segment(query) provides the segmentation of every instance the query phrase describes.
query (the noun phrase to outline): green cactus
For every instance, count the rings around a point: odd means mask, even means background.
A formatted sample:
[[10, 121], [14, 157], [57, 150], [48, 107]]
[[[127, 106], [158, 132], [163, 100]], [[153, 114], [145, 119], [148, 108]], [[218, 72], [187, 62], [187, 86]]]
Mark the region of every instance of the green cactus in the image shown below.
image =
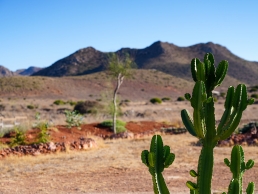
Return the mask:
[[[197, 179], [197, 183], [187, 181], [186, 185], [191, 191], [191, 193], [206, 194], [211, 194], [211, 183], [214, 159], [213, 156], [213, 150], [219, 140], [227, 139], [236, 129], [240, 121], [243, 112], [246, 108], [248, 104], [252, 104], [254, 100], [248, 100], [247, 95], [246, 86], [242, 84], [238, 85], [236, 89], [233, 86], [228, 89], [225, 105], [225, 111], [222, 117], [219, 125], [216, 130], [215, 119], [214, 99], [211, 92], [218, 86], [220, 85], [225, 77], [228, 67], [228, 61], [221, 61], [216, 69], [214, 65], [214, 57], [210, 52], [204, 55], [204, 62], [202, 62], [198, 59], [194, 58], [191, 63], [191, 68], [193, 80], [196, 82], [193, 90], [192, 97], [189, 93], [185, 95], [186, 99], [190, 101], [193, 108], [193, 120], [190, 116], [187, 110], [182, 110], [181, 113], [182, 120], [186, 128], [190, 134], [200, 139], [203, 145], [199, 159], [198, 168], [198, 172], [194, 174]], [[235, 181], [231, 184], [234, 185]]]
[[[228, 189], [228, 194], [242, 194], [242, 181], [245, 170], [251, 169], [254, 165], [254, 161], [249, 159], [247, 163], [245, 163], [244, 152], [241, 146], [239, 145], [235, 145], [232, 150], [231, 155], [231, 162], [226, 158], [224, 159], [224, 163], [229, 167], [231, 172], [232, 172], [233, 176]], [[250, 182], [246, 190], [247, 194], [254, 194], [254, 183], [252, 182]]]
[[153, 187], [155, 194], [167, 194], [170, 192], [169, 191], [164, 180], [162, 173], [164, 169], [164, 168], [168, 168], [173, 162], [176, 156], [172, 153], [170, 153], [170, 147], [168, 146], [163, 146], [163, 142], [161, 136], [159, 135], [154, 135], [152, 138], [150, 147], [150, 151], [146, 150], [142, 151], [141, 157], [142, 161], [149, 169], [150, 174], [152, 175]]
[[[210, 52], [204, 55], [204, 62], [201, 62], [199, 59], [195, 58], [191, 61], [191, 67], [192, 77], [195, 82], [192, 94], [185, 94], [185, 98], [190, 101], [191, 105], [193, 108], [193, 119], [189, 114], [187, 110], [181, 110], [181, 117], [186, 128], [190, 134], [198, 138], [202, 144], [202, 150], [199, 159], [197, 172], [193, 170], [190, 171], [190, 175], [197, 178], [197, 183], [189, 181], [186, 182], [186, 186], [190, 189], [190, 194], [211, 194], [211, 184], [214, 160], [213, 151], [219, 140], [224, 140], [230, 137], [237, 127], [241, 119], [243, 112], [248, 106], [255, 101], [252, 99], [247, 100], [247, 92], [245, 84], [239, 84], [236, 89], [232, 86], [228, 88], [226, 99], [224, 104], [225, 110], [223, 115], [217, 128], [215, 122], [215, 116], [214, 99], [212, 95], [212, 91], [221, 84], [226, 75], [228, 68], [228, 62], [224, 60], [220, 62], [216, 69], [214, 63], [214, 57]], [[167, 146], [163, 146], [162, 138], [158, 135], [154, 135], [152, 139], [150, 151], [144, 150], [142, 153], [142, 162], [148, 167], [153, 179], [154, 193], [169, 193], [162, 175], [162, 171], [172, 163], [174, 159], [174, 154], [170, 153], [170, 148]], [[233, 178], [230, 183], [228, 194], [242, 194], [242, 176], [244, 171], [251, 168], [254, 163], [251, 159], [245, 165], [244, 160], [244, 153], [242, 147], [236, 146], [232, 149], [231, 159], [231, 163], [225, 158], [225, 162], [230, 168], [233, 174]], [[246, 190], [247, 194], [254, 194], [254, 183], [250, 182]]]

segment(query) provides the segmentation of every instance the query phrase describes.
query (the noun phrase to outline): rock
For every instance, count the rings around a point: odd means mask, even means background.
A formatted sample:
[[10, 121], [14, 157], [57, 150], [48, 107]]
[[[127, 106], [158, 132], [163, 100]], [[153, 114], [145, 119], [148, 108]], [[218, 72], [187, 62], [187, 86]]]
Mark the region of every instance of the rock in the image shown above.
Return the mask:
[[51, 142], [49, 142], [48, 146], [48, 150], [53, 151], [57, 150], [56, 149], [56, 147], [55, 143]]

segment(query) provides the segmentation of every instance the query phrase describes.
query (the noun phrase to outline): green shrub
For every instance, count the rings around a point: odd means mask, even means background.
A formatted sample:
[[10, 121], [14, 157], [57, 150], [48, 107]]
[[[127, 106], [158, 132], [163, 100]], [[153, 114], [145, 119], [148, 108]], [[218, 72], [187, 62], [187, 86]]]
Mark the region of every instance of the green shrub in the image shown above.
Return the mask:
[[163, 102], [172, 100], [168, 97], [165, 97], [161, 99]]
[[159, 98], [154, 98], [150, 99], [150, 102], [154, 104], [158, 103], [159, 104], [163, 103], [161, 102], [163, 101]]
[[74, 106], [78, 103], [73, 101], [68, 101], [65, 103], [72, 105], [70, 106]]
[[46, 143], [50, 141], [50, 136], [49, 138], [48, 130], [49, 124], [47, 122], [43, 122], [39, 124], [38, 123], [39, 130], [40, 128], [40, 133], [38, 135], [38, 139], [37, 143]]
[[29, 109], [33, 109], [36, 108], [32, 105], [27, 105], [27, 108]]
[[[126, 124], [127, 123], [120, 120], [116, 120], [116, 132], [118, 133], [125, 132], [126, 130], [125, 126]], [[105, 120], [107, 121], [102, 121], [104, 122], [100, 123], [100, 126], [107, 127], [109, 127], [111, 130], [113, 126], [113, 121], [111, 120]]]
[[177, 98], [177, 101], [184, 101], [185, 99], [185, 98], [181, 96]]
[[76, 111], [81, 114], [95, 114], [97, 113], [97, 109], [102, 108], [104, 107], [99, 103], [96, 101], [87, 101], [83, 102], [81, 101], [77, 103], [74, 108], [74, 111]]
[[67, 103], [62, 100], [55, 100], [53, 103], [53, 104], [58, 105], [63, 105]]
[[83, 116], [76, 111], [69, 111], [67, 110], [65, 111], [66, 121], [68, 128], [70, 128], [74, 126], [80, 127], [79, 126], [82, 124], [83, 120]]
[[12, 139], [10, 145], [12, 147], [19, 145], [24, 145], [26, 144], [25, 137], [25, 132], [17, 127], [14, 128], [15, 133], [15, 137], [13, 138]]

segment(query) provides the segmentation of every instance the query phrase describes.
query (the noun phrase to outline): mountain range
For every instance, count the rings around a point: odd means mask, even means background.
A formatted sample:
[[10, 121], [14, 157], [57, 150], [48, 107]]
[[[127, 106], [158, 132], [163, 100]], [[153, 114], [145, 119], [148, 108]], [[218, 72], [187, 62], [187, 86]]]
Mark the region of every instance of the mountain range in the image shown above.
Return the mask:
[[32, 66], [26, 69], [21, 69], [14, 71], [16, 72], [11, 71], [7, 68], [1, 65], [0, 66], [0, 77], [7, 77], [20, 75], [23, 76], [29, 76], [33, 74], [42, 69], [44, 68], [42, 68]]
[[[136, 63], [138, 69], [154, 69], [181, 78], [188, 80], [191, 80], [190, 63], [192, 58], [196, 57], [202, 60], [205, 53], [209, 52], [213, 54], [215, 58], [215, 66], [222, 60], [227, 60], [229, 63], [228, 77], [232, 78], [247, 84], [258, 84], [258, 62], [253, 62], [245, 60], [235, 55], [225, 47], [211, 42], [197, 44], [187, 47], [180, 47], [170, 43], [158, 41], [143, 49], [122, 48], [114, 53], [122, 57], [126, 54], [129, 54], [130, 58]], [[33, 73], [30, 72], [29, 75], [38, 76], [49, 76], [53, 77], [70, 76], [89, 74], [103, 71], [107, 69], [109, 52], [101, 52], [92, 47], [88, 47], [79, 50], [72, 54], [64, 58], [57, 61], [48, 67], [37, 71]]]
[[[202, 43], [187, 47], [180, 47], [170, 43], [158, 41], [145, 48], [139, 49], [123, 48], [115, 52], [117, 54], [121, 56], [127, 53], [136, 64], [139, 69], [155, 69], [187, 80], [191, 79], [191, 74], [189, 66], [192, 58], [196, 57], [202, 60], [205, 53], [209, 52], [213, 54], [217, 64], [222, 60], [227, 60], [229, 63], [228, 75], [231, 77], [248, 84], [257, 84], [258, 72], [258, 62], [253, 62], [245, 60], [231, 53], [226, 47], [210, 42], [206, 43]], [[32, 75], [49, 76], [70, 76], [88, 74], [102, 71], [106, 69], [108, 65], [108, 53], [99, 51], [91, 47], [86, 47], [88, 48], [81, 49], [70, 55], [64, 58], [59, 60], [50, 66], [35, 73]]]

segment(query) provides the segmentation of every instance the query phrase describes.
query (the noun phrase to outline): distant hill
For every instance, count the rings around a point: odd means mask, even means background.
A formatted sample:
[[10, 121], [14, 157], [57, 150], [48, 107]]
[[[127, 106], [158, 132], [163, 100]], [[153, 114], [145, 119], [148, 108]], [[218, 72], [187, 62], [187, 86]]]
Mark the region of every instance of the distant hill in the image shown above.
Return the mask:
[[[155, 69], [172, 75], [178, 77], [189, 80], [191, 79], [191, 75], [189, 65], [193, 57], [196, 57], [202, 60], [205, 53], [210, 52], [215, 56], [216, 64], [222, 60], [226, 60], [229, 61], [229, 65], [228, 75], [232, 78], [248, 84], [258, 84], [258, 62], [253, 62], [247, 61], [231, 53], [226, 47], [210, 42], [206, 43], [202, 43], [187, 47], [179, 47], [170, 43], [157, 41], [148, 47], [140, 49], [123, 48], [115, 52], [120, 56], [128, 53], [130, 56], [136, 63], [139, 69]], [[50, 66], [33, 74], [33, 75], [50, 76], [56, 77], [65, 76], [70, 76], [88, 74], [98, 72], [105, 70], [108, 64], [108, 53], [101, 52], [91, 47], [89, 47], [77, 51], [69, 56], [59, 60]]]
[[16, 75], [15, 74], [15, 73], [11, 71], [5, 67], [0, 65], [0, 77], [8, 77]]
[[20, 69], [15, 71], [15, 73], [20, 75], [27, 76], [31, 75], [43, 69], [44, 68], [41, 68], [32, 66], [26, 69]]

